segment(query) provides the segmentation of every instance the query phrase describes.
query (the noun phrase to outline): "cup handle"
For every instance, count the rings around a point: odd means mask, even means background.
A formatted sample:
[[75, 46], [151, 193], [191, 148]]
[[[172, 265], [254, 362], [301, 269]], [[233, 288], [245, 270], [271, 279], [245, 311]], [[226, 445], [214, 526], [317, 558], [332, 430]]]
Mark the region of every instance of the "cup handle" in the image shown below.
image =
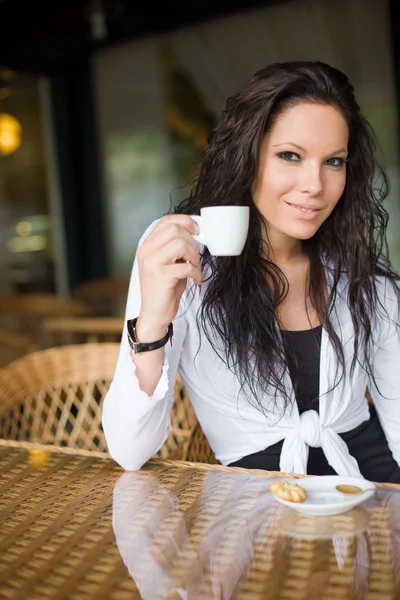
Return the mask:
[[195, 215], [190, 215], [190, 216], [194, 222], [198, 225], [199, 233], [197, 234], [192, 234], [192, 237], [198, 242], [204, 245], [206, 245], [206, 241], [201, 231], [201, 216]]

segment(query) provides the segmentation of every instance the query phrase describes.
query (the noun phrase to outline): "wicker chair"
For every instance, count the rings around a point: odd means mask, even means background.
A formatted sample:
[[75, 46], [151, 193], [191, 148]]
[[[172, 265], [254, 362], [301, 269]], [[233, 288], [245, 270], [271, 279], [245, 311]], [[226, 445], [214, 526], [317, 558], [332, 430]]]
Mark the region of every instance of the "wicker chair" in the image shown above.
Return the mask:
[[[101, 426], [101, 405], [114, 373], [120, 345], [116, 343], [102, 343], [67, 346], [36, 352], [17, 360], [0, 370], [0, 438], [44, 443], [93, 451], [106, 451], [106, 441]], [[215, 460], [198, 423], [189, 399], [178, 376], [175, 391], [175, 400], [171, 413], [172, 431], [158, 455], [164, 458], [187, 460], [189, 453], [193, 461], [201, 461], [208, 456], [211, 462]], [[195, 445], [191, 444], [193, 433], [197, 433]], [[199, 452], [196, 457], [196, 448]]]

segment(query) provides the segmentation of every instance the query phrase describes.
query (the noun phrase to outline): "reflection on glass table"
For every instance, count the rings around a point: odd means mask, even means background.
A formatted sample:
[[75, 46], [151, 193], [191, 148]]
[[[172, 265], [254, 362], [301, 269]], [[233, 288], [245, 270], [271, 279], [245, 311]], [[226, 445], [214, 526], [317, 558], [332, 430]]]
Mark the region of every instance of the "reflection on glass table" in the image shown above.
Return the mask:
[[119, 551], [144, 600], [171, 598], [191, 599], [280, 598], [364, 598], [376, 589], [379, 598], [394, 598], [399, 587], [400, 569], [400, 491], [378, 490], [376, 496], [348, 513], [329, 517], [312, 517], [299, 514], [275, 502], [269, 489], [272, 479], [246, 473], [232, 473], [210, 470], [199, 471], [187, 470], [186, 477], [164, 474], [160, 478], [148, 472], [124, 473], [116, 484], [113, 497], [113, 526]]

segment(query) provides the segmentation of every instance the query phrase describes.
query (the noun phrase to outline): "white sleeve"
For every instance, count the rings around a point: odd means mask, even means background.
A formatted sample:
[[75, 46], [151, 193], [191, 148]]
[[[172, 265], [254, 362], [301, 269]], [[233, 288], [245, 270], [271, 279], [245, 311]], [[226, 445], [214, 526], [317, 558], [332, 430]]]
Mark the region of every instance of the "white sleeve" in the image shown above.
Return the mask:
[[400, 340], [399, 305], [397, 297], [388, 281], [385, 286], [384, 303], [388, 314], [383, 318], [384, 322], [381, 326], [381, 333], [379, 341], [375, 349], [373, 363], [373, 373], [376, 383], [370, 382], [370, 393], [375, 406], [390, 449], [396, 462], [400, 465]]
[[[174, 321], [173, 346], [166, 344], [164, 363], [160, 379], [152, 396], [148, 396], [139, 386], [139, 381], [136, 375], [136, 367], [130, 355], [130, 348], [127, 340], [126, 321], [139, 315], [141, 305], [140, 286], [137, 260], [135, 258], [129, 288], [123, 334], [115, 374], [109, 390], [104, 400], [102, 422], [110, 455], [126, 470], [139, 470], [145, 462], [161, 448], [171, 430], [170, 413], [174, 399], [174, 391], [176, 375], [187, 327], [184, 315], [178, 316]], [[139, 242], [139, 246], [154, 227], [154, 222]]]

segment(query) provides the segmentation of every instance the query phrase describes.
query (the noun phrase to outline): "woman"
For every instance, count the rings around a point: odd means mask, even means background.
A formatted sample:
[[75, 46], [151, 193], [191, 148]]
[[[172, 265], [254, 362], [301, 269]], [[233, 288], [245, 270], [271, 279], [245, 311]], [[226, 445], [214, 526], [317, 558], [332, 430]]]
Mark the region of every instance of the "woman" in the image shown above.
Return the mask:
[[[399, 295], [397, 279], [384, 257], [387, 216], [381, 204], [387, 193], [387, 179], [374, 158], [374, 137], [371, 128], [362, 116], [351, 85], [343, 73], [323, 63], [297, 62], [272, 65], [258, 72], [244, 88], [228, 100], [222, 117], [211, 135], [194, 192], [169, 215], [152, 225], [142, 238], [133, 269], [126, 314], [128, 319], [138, 318], [131, 333], [148, 351], [132, 354], [124, 332], [117, 369], [104, 406], [103, 424], [111, 455], [127, 470], [137, 469], [162, 446], [169, 431], [174, 382], [179, 369], [201, 425], [217, 457], [223, 464], [290, 472], [364, 477], [377, 481], [400, 482], [400, 384]], [[233, 204], [250, 206], [250, 230], [243, 253], [237, 257], [214, 258], [192, 239], [197, 227], [188, 215], [198, 213], [202, 206]], [[169, 339], [168, 326], [173, 321], [174, 330], [173, 346], [165, 345]], [[367, 387], [374, 403], [370, 405], [366, 397]]]

